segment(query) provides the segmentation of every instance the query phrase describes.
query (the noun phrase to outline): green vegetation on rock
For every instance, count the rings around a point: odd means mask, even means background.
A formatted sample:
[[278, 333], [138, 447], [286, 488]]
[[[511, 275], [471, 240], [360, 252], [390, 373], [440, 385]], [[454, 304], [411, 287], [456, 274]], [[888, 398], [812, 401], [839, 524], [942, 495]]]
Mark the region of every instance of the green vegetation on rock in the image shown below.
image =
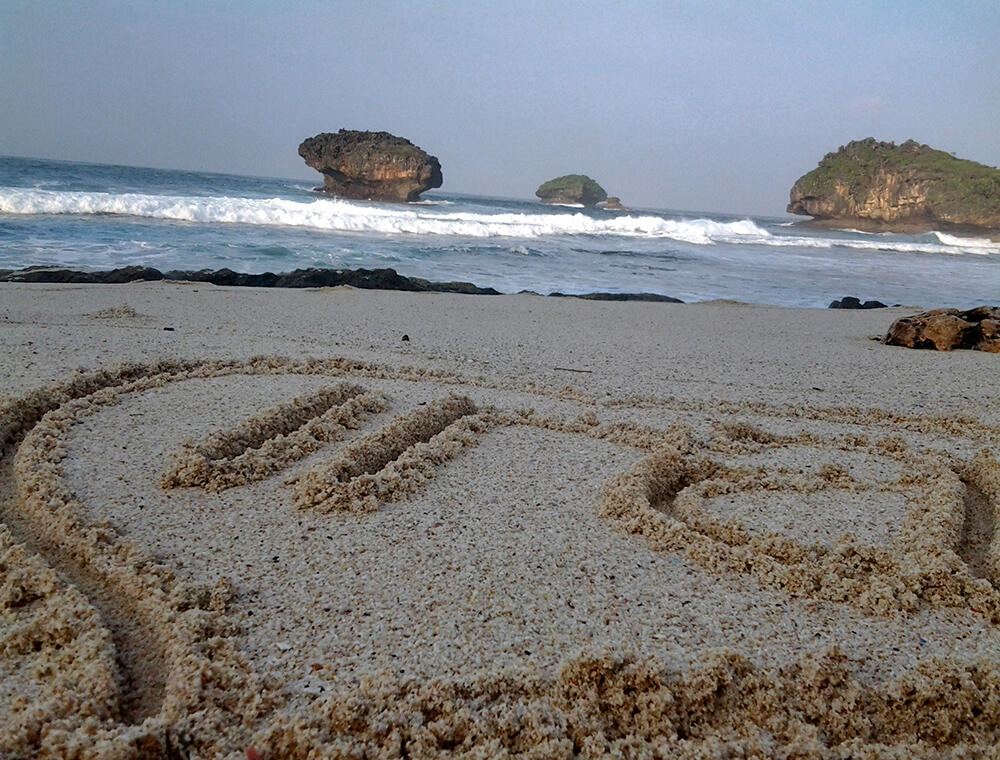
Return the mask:
[[899, 145], [868, 138], [850, 143], [826, 155], [815, 169], [801, 177], [791, 189], [788, 211], [833, 220], [867, 220], [884, 224], [920, 222], [982, 227], [993, 229], [1000, 227], [1000, 170], [968, 160], [960, 159], [946, 152], [909, 140]]
[[586, 206], [591, 206], [603, 201], [607, 198], [606, 192], [596, 181], [585, 175], [573, 174], [556, 178], [543, 183], [536, 191], [535, 195], [544, 202], [553, 203], [579, 203]]

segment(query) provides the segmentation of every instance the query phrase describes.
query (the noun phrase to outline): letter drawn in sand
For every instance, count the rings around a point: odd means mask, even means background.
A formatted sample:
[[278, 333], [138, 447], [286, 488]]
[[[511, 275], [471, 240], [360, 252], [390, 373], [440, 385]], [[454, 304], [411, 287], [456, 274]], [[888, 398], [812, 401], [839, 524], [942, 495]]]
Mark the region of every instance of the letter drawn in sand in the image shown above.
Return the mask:
[[380, 430], [349, 445], [330, 461], [319, 465], [298, 478], [294, 488], [294, 503], [300, 508], [312, 508], [322, 512], [341, 511], [375, 511], [380, 503], [400, 500], [433, 476], [433, 468], [453, 457], [465, 446], [474, 445], [477, 436], [490, 428], [489, 415], [476, 415], [476, 406], [468, 397], [450, 396], [396, 417]]
[[323, 388], [266, 411], [231, 430], [216, 433], [199, 442], [185, 444], [161, 479], [161, 487], [168, 488], [190, 486], [216, 491], [260, 480], [283, 469], [320, 448], [323, 444], [340, 440], [353, 430], [370, 414], [382, 412], [386, 407], [385, 397], [378, 393], [367, 393], [359, 386], [342, 383], [336, 386]]

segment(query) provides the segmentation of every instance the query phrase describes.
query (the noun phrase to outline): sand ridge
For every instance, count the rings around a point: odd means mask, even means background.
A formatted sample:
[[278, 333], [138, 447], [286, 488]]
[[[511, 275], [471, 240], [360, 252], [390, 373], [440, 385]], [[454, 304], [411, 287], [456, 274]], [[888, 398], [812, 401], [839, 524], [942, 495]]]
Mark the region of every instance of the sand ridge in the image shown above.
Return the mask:
[[431, 475], [433, 467], [451, 458], [462, 448], [473, 443], [471, 431], [486, 429], [488, 418], [470, 419], [477, 411], [475, 404], [466, 397], [451, 396], [398, 416], [378, 431], [350, 444], [334, 459], [313, 468], [296, 479], [294, 500], [298, 509], [313, 508], [321, 512], [338, 510], [357, 511], [373, 511], [382, 503], [400, 498], [407, 492], [415, 489]]
[[[365, 488], [341, 503], [366, 505], [347, 519], [364, 520], [374, 506], [411, 497], [446, 463], [498, 427], [527, 427], [628, 446], [642, 455], [631, 469], [608, 480], [597, 508], [626, 534], [640, 534], [655, 551], [680, 554], [720, 576], [745, 575], [762, 584], [822, 602], [847, 603], [872, 616], [913, 617], [929, 609], [956, 608], [995, 625], [998, 617], [996, 512], [1000, 499], [1000, 467], [987, 449], [967, 457], [926, 444], [915, 447], [892, 429], [965, 438], [967, 451], [997, 440], [997, 431], [972, 419], [943, 419], [826, 409], [796, 409], [800, 417], [855, 421], [875, 434], [820, 437], [808, 432], [785, 437], [744, 422], [741, 417], [785, 419], [784, 410], [751, 404], [714, 406], [675, 399], [596, 399], [571, 388], [555, 389], [337, 359], [300, 361], [262, 357], [244, 361], [162, 361], [74, 377], [57, 387], [39, 390], [0, 408], [0, 435], [17, 492], [3, 510], [14, 536], [4, 535], [4, 614], [23, 636], [5, 641], [15, 683], [32, 682], [25, 646], [52, 674], [38, 682], [55, 696], [51, 700], [13, 703], [1, 745], [11, 755], [110, 757], [233, 757], [252, 743], [264, 757], [308, 757], [314, 752], [398, 756], [599, 756], [612, 752], [663, 757], [724, 752], [881, 756], [893, 752], [925, 757], [989, 750], [1000, 737], [1000, 678], [992, 666], [931, 658], [876, 689], [853, 676], [851, 661], [835, 649], [807, 653], [775, 674], [731, 653], [705, 654], [686, 671], [617, 651], [579, 655], [553, 675], [530, 670], [422, 683], [386, 675], [314, 700], [304, 715], [282, 709], [280, 692], [240, 650], [229, 583], [194, 587], [110, 525], [92, 525], [65, 480], [66, 442], [76, 424], [131, 397], [192, 378], [254, 375], [317, 374], [349, 382], [272, 408], [189, 449], [208, 463], [230, 462], [274, 444], [276, 454], [243, 471], [249, 481], [284, 470], [307, 440], [339, 444], [308, 426], [364, 395], [359, 384], [375, 378], [517, 392], [570, 401], [582, 410], [577, 417], [540, 414], [529, 408], [483, 410], [459, 395], [393, 418], [379, 433], [351, 437], [334, 457], [307, 465], [298, 483], [365, 482]], [[830, 488], [849, 494], [871, 491], [845, 466], [830, 463], [813, 472], [757, 470], [730, 464], [731, 458], [795, 445], [831, 452], [851, 451], [899, 465], [897, 484], [911, 506], [893, 547], [870, 547], [845, 540], [830, 550], [775, 535], [757, 535], [707, 516], [701, 505], [715, 496], [753, 491], [805, 493]], [[707, 415], [711, 424], [701, 433], [682, 421], [669, 428], [600, 419], [610, 410], [645, 407]], [[66, 613], [83, 620], [74, 639], [25, 641], [32, 614], [50, 628]], [[384, 397], [372, 392], [369, 406], [337, 418], [335, 431], [348, 433], [354, 412], [383, 413]], [[86, 663], [79, 677], [59, 662], [64, 646], [77, 647]], [[99, 704], [78, 702], [74, 681], [107, 696]], [[211, 484], [216, 473], [204, 470], [183, 485]], [[218, 484], [237, 489], [236, 475], [225, 474]]]
[[322, 444], [339, 440], [369, 414], [385, 410], [384, 399], [377, 394], [367, 394], [361, 387], [342, 383], [337, 386], [301, 396], [256, 416], [235, 429], [218, 432], [202, 441], [185, 443], [167, 471], [163, 473], [159, 483], [165, 488], [196, 486], [211, 491], [227, 488], [262, 479], [318, 449]]

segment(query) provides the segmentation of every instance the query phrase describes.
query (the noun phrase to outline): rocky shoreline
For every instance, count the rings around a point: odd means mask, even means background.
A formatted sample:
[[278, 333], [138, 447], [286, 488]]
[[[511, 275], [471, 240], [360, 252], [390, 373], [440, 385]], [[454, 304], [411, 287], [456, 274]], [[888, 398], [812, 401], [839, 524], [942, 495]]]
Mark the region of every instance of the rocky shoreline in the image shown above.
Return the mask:
[[171, 270], [164, 272], [151, 267], [134, 266], [98, 271], [86, 271], [42, 266], [15, 270], [0, 270], [0, 282], [66, 283], [81, 284], [121, 284], [138, 281], [161, 281], [205, 282], [213, 285], [272, 288], [302, 288], [348, 286], [364, 289], [396, 290], [418, 292], [440, 292], [485, 295], [500, 295], [494, 288], [481, 288], [466, 282], [436, 282], [400, 275], [393, 269], [331, 269], [309, 268], [279, 273], [266, 272], [258, 274], [242, 273], [225, 268], [217, 270]]
[[[240, 273], [229, 269], [209, 270], [171, 270], [164, 272], [151, 267], [134, 266], [98, 271], [85, 271], [53, 267], [35, 266], [17, 270], [0, 270], [0, 283], [122, 284], [139, 281], [162, 281], [202, 282], [220, 286], [272, 288], [311, 288], [345, 286], [367, 289], [468, 294], [473, 295], [502, 295], [493, 288], [483, 288], [467, 282], [437, 282], [401, 275], [391, 268], [375, 269], [331, 269], [309, 268], [280, 273], [267, 272], [259, 274]], [[660, 302], [683, 303], [680, 299], [653, 293], [620, 293], [598, 292], [575, 295], [553, 292], [550, 297], [573, 297], [587, 300]]]
[[[0, 269], [0, 283], [85, 284], [120, 284], [161, 281], [204, 283], [220, 286], [297, 289], [348, 286], [362, 289], [476, 295], [503, 295], [493, 288], [482, 288], [467, 282], [437, 282], [401, 275], [392, 269], [301, 269], [277, 274], [269, 272], [258, 274], [239, 273], [229, 269], [188, 271], [174, 270], [163, 272], [151, 267], [133, 266], [101, 271], [86, 271], [52, 267], [35, 266], [17, 270]], [[935, 348], [940, 351], [966, 347], [995, 353], [1000, 345], [999, 321], [1000, 308], [983, 306], [968, 312], [960, 312], [954, 309], [941, 309], [896, 320], [881, 342], [913, 348]], [[686, 303], [680, 299], [661, 294], [643, 292], [631, 293], [597, 292], [570, 294], [554, 291], [547, 295], [524, 289], [520, 294], [551, 298], [570, 298], [593, 301], [625, 302]], [[852, 295], [830, 302], [828, 309], [866, 310], [887, 308], [888, 304], [875, 300], [862, 301]], [[942, 330], [939, 322], [948, 321], [947, 329]], [[971, 324], [959, 322], [958, 317], [975, 322]], [[951, 321], [961, 326], [957, 330]]]

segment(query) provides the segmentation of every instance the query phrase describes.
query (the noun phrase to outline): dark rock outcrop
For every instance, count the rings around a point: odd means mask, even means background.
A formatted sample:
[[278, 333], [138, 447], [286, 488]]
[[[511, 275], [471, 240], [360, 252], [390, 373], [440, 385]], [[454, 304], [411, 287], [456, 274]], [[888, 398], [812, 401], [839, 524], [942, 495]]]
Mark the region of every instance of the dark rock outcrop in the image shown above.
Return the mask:
[[615, 196], [609, 196], [601, 205], [602, 208], [606, 210], [621, 211], [628, 211], [629, 209], [622, 204], [620, 198]]
[[868, 138], [850, 143], [823, 157], [817, 168], [799, 178], [790, 191], [789, 213], [808, 215], [827, 226], [853, 227], [870, 231], [890, 231], [909, 232], [945, 229], [994, 232], [1000, 230], [1000, 170], [962, 159], [910, 140], [899, 145]]
[[553, 292], [548, 295], [554, 297], [567, 297], [587, 300], [608, 301], [641, 301], [652, 302], [685, 303], [681, 300], [673, 297], [652, 293], [618, 293], [598, 292], [579, 294], [566, 294], [559, 292]]
[[1000, 307], [981, 306], [967, 311], [960, 311], [956, 309], [936, 309], [896, 320], [890, 327], [884, 339], [885, 344], [916, 348], [924, 348], [945, 351], [956, 349], [973, 349], [1000, 354]]
[[536, 196], [544, 203], [571, 204], [578, 204], [588, 207], [592, 207], [607, 199], [606, 191], [596, 181], [585, 175], [574, 174], [556, 178], [542, 184], [536, 191]]
[[876, 300], [870, 300], [862, 302], [857, 297], [848, 296], [830, 303], [828, 309], [869, 309], [886, 308], [888, 305]]
[[443, 179], [439, 161], [407, 140], [384, 132], [359, 131], [342, 129], [336, 133], [322, 133], [303, 141], [297, 150], [307, 165], [324, 174], [324, 186], [316, 189], [338, 196], [351, 199], [404, 202], [417, 200], [421, 192], [442, 186]]
[[132, 266], [103, 271], [84, 271], [42, 266], [33, 266], [18, 270], [0, 272], [0, 282], [60, 283], [97, 284], [119, 284], [137, 281], [154, 281], [164, 279], [164, 274], [158, 270], [150, 267]]
[[105, 271], [83, 271], [41, 267], [33, 267], [0, 275], [0, 282], [70, 283], [95, 284], [117, 284], [130, 282], [167, 280], [209, 283], [222, 286], [274, 287], [299, 288], [347, 285], [359, 288], [429, 292], [445, 292], [487, 295], [499, 295], [494, 288], [480, 288], [468, 282], [434, 282], [419, 278], [406, 277], [389, 268], [372, 270], [329, 269], [307, 268], [279, 274], [268, 272], [257, 274], [240, 273], [229, 269], [189, 271], [173, 270], [164, 273], [152, 268], [134, 266]]
[[[306, 268], [278, 274], [268, 272], [257, 274], [240, 273], [229, 269], [188, 271], [174, 270], [163, 272], [153, 268], [133, 266], [104, 271], [82, 271], [40, 266], [34, 266], [19, 270], [0, 270], [0, 283], [50, 283], [117, 284], [140, 281], [157, 281], [164, 280], [208, 283], [220, 286], [239, 286], [272, 288], [310, 288], [346, 285], [363, 289], [397, 290], [415, 292], [436, 292], [478, 295], [500, 295], [494, 288], [482, 288], [466, 281], [435, 282], [420, 278], [403, 276], [391, 268], [368, 270]], [[550, 293], [555, 297], [571, 297], [590, 300], [621, 301], [649, 301], [679, 303], [684, 301], [668, 296], [649, 293], [611, 293], [597, 292], [570, 296], [560, 293]]]

